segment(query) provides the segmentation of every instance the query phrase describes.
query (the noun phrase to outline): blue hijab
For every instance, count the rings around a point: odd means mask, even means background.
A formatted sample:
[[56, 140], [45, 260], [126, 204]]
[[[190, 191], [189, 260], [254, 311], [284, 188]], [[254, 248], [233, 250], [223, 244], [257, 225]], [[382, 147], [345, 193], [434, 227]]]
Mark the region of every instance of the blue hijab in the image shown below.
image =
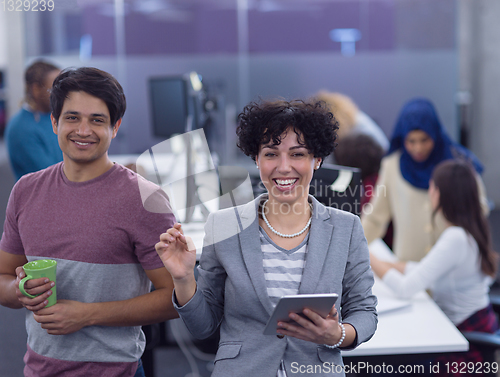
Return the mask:
[[[446, 133], [439, 120], [435, 109], [433, 105], [429, 100], [422, 98], [416, 98], [406, 103], [401, 111], [394, 130], [390, 143], [389, 154], [401, 149], [402, 153], [400, 161], [400, 168], [403, 178], [416, 188], [429, 189], [429, 183], [434, 167], [442, 161], [454, 158], [464, 158], [470, 161], [478, 173], [482, 173], [483, 167], [480, 161], [471, 151], [451, 140]], [[434, 140], [434, 148], [427, 160], [423, 162], [415, 162], [403, 145], [407, 135], [414, 130], [420, 130], [425, 132]]]

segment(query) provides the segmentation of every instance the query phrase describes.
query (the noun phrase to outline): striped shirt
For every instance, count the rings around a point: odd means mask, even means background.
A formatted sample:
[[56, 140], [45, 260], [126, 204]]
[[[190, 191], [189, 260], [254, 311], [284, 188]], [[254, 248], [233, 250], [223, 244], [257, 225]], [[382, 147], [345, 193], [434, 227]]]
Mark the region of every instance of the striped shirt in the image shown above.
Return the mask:
[[299, 289], [305, 264], [309, 234], [305, 238], [298, 246], [290, 250], [287, 250], [275, 244], [270, 238], [264, 230], [260, 227], [260, 234], [261, 248], [263, 256], [263, 263], [264, 273], [266, 281], [267, 292], [274, 306], [282, 296], [298, 294]]
[[[264, 273], [266, 281], [267, 291], [273, 305], [276, 306], [280, 298], [285, 295], [291, 295], [298, 294], [299, 289], [305, 264], [309, 234], [309, 232], [299, 246], [289, 250], [287, 250], [275, 244], [266, 233], [262, 227], [260, 227], [260, 234], [261, 248], [263, 255], [263, 263]], [[280, 367], [277, 372], [277, 377], [286, 377], [287, 375], [284, 367], [283, 360], [281, 360]]]

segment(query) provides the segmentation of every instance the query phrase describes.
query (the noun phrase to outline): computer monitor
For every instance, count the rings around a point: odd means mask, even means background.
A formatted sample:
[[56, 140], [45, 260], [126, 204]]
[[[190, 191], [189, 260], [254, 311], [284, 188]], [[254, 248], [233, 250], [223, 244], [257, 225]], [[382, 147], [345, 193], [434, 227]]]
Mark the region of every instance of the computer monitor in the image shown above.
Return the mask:
[[350, 212], [360, 216], [361, 212], [361, 194], [362, 188], [361, 171], [360, 169], [331, 164], [324, 163], [321, 168], [315, 171], [310, 186], [310, 194], [314, 196], [318, 201], [327, 206]]
[[184, 76], [167, 76], [165, 77], [154, 77], [149, 79], [150, 99], [153, 131], [153, 135], [157, 137], [169, 138], [177, 134], [183, 134], [186, 130], [189, 111], [189, 104], [190, 98], [188, 90], [188, 82]]

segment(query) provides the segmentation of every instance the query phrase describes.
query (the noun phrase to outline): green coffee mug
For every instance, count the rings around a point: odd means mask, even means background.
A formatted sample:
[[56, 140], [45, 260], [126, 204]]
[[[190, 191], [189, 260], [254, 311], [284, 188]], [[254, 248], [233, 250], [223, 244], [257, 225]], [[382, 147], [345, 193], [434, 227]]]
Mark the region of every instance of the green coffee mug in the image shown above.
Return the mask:
[[[57, 263], [55, 260], [47, 259], [43, 259], [41, 260], [37, 260], [26, 263], [23, 268], [27, 276], [21, 280], [19, 284], [19, 288], [22, 294], [30, 298], [34, 298], [39, 295], [32, 295], [26, 292], [24, 288], [25, 282], [30, 279], [47, 278], [51, 281], [56, 282], [56, 271]], [[55, 286], [51, 288], [52, 294], [48, 298], [48, 304], [44, 307], [49, 307], [53, 305], [57, 302], [56, 292], [56, 288]]]

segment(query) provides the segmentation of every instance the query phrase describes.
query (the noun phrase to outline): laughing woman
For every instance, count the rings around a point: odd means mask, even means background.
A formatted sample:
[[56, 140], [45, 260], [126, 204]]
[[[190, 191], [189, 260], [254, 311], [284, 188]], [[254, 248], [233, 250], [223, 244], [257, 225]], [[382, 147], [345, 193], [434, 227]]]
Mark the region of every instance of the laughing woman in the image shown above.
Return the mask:
[[[276, 101], [249, 104], [239, 116], [238, 147], [255, 161], [267, 192], [246, 205], [210, 214], [205, 227], [206, 234], [196, 282], [193, 272], [196, 260], [195, 250], [189, 237], [183, 235], [181, 225], [177, 224], [162, 235], [156, 249], [173, 278], [175, 289], [173, 300], [176, 309], [193, 336], [203, 338], [210, 336], [220, 324], [220, 341], [212, 376], [247, 376], [258, 375], [264, 377], [311, 375], [310, 369], [314, 369], [314, 376], [344, 376], [340, 349], [352, 349], [371, 338], [377, 326], [376, 299], [371, 290], [374, 280], [369, 264], [368, 248], [359, 219], [352, 214], [324, 206], [308, 194], [313, 173], [333, 150], [337, 124], [322, 103]], [[309, 309], [304, 310], [305, 319], [295, 314], [289, 316], [300, 325], [279, 322], [278, 336], [263, 336], [264, 327], [279, 298], [287, 294], [310, 294], [315, 293], [338, 293], [340, 301], [325, 319]]]

